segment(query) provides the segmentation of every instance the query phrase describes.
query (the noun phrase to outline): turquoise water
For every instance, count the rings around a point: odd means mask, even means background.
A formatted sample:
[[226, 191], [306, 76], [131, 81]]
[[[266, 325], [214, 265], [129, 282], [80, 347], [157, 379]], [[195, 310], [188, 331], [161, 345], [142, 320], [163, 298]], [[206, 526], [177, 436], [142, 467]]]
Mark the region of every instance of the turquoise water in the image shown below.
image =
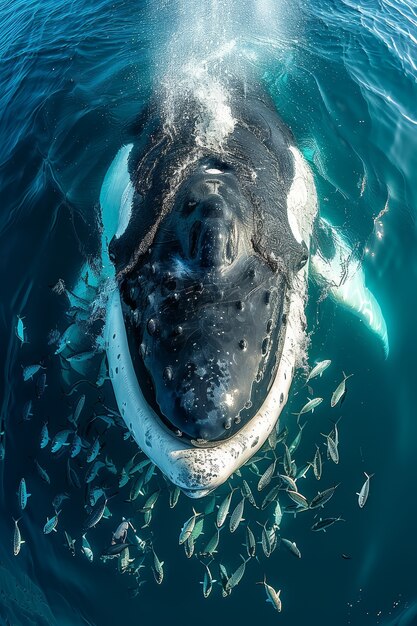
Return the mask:
[[[392, 1], [286, 3], [215, 1], [200, 5], [189, 2], [15, 2], [1, 5], [0, 131], [2, 280], [1, 285], [1, 412], [4, 452], [1, 468], [0, 616], [3, 624], [109, 625], [128, 622], [160, 625], [175, 616], [185, 624], [259, 620], [268, 623], [369, 626], [417, 624], [415, 573], [416, 558], [415, 447], [417, 432], [414, 392], [417, 293], [416, 188], [417, 155], [416, 70], [417, 12], [412, 3]], [[390, 355], [385, 361], [377, 340], [354, 318], [324, 298], [312, 283], [308, 303], [309, 362], [329, 357], [333, 365], [312, 388], [327, 401], [310, 418], [298, 453], [300, 465], [310, 459], [332, 420], [340, 417], [340, 464], [326, 463], [320, 484], [309, 475], [304, 491], [311, 498], [319, 489], [341, 483], [325, 514], [346, 519], [323, 533], [312, 533], [312, 514], [285, 515], [281, 534], [296, 542], [303, 556], [297, 560], [281, 547], [269, 557], [248, 563], [245, 577], [229, 598], [222, 599], [219, 584], [206, 601], [200, 590], [204, 569], [198, 558], [187, 559], [178, 543], [178, 531], [191, 512], [191, 503], [182, 496], [175, 510], [168, 507], [168, 491], [160, 475], [153, 476], [153, 488], [162, 488], [150, 528], [139, 531], [153, 541], [158, 556], [165, 562], [165, 578], [161, 587], [155, 583], [147, 554], [138, 596], [132, 576], [118, 573], [116, 563], [98, 559], [123, 515], [133, 516], [126, 486], [108, 503], [112, 516], [87, 534], [96, 557], [91, 564], [80, 551], [86, 489], [68, 486], [66, 449], [60, 459], [39, 448], [39, 432], [47, 419], [52, 433], [68, 426], [67, 416], [82, 393], [87, 396], [83, 416], [86, 439], [103, 430], [103, 451], [120, 469], [135, 452], [134, 443], [124, 441], [121, 428], [87, 427], [100, 399], [114, 407], [110, 385], [95, 389], [84, 383], [70, 395], [54, 345], [47, 345], [51, 330], [68, 327], [68, 302], [50, 289], [61, 277], [70, 286], [86, 260], [94, 265], [100, 246], [98, 199], [103, 177], [118, 148], [138, 133], [140, 113], [155, 93], [168, 99], [187, 75], [188, 64], [200, 69], [203, 59], [214, 74], [264, 83], [314, 173], [321, 213], [342, 228], [362, 256], [367, 280], [383, 309], [390, 337]], [[226, 529], [222, 531], [218, 558], [232, 571], [240, 564], [244, 532], [231, 537]], [[13, 518], [19, 515], [15, 493], [23, 475], [32, 494], [19, 524], [24, 541], [19, 556], [13, 556]], [[38, 400], [34, 384], [22, 381], [22, 366], [42, 360], [46, 368], [48, 388]], [[327, 403], [343, 372], [353, 373], [342, 408], [331, 414]], [[72, 496], [63, 503], [57, 533], [43, 534], [46, 517], [53, 515], [52, 498], [62, 491]], [[275, 614], [258, 583], [265, 573], [269, 583], [282, 590], [283, 613]], [[282, 420], [291, 425], [291, 413], [300, 409], [307, 395], [300, 373]], [[356, 494], [364, 482], [363, 472], [374, 473], [368, 503], [360, 510]], [[21, 347], [15, 335], [16, 315], [24, 315], [29, 343]], [[77, 539], [74, 558], [65, 546], [64, 529]], [[50, 473], [51, 485], [44, 483], [35, 469], [34, 458]], [[245, 507], [253, 530], [266, 516]], [[33, 418], [22, 422], [22, 409], [26, 401], [33, 400]], [[83, 479], [86, 464], [74, 459], [73, 468]], [[116, 478], [110, 473], [101, 479], [111, 486]], [[203, 539], [211, 537], [211, 521]], [[219, 578], [215, 563], [211, 565], [214, 577]]]

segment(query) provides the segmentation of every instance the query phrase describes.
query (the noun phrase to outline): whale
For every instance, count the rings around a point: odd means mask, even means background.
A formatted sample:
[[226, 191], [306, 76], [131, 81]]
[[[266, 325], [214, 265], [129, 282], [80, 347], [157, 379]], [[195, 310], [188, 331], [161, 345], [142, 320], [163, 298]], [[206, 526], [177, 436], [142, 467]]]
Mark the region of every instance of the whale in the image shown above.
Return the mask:
[[307, 343], [306, 305], [310, 280], [315, 280], [335, 302], [353, 312], [377, 336], [388, 355], [388, 334], [381, 308], [366, 284], [360, 260], [355, 257], [345, 234], [319, 215], [318, 199], [312, 171], [267, 94], [259, 89], [251, 91], [234, 89], [218, 119], [190, 95], [176, 104], [174, 113], [155, 101], [142, 114], [138, 134], [118, 151], [104, 177], [100, 197], [102, 227], [101, 282], [106, 284], [104, 343], [109, 375], [120, 414], [137, 445], [171, 482], [192, 498], [204, 497], [224, 483], [262, 447], [273, 430], [278, 428], [280, 414], [286, 405], [295, 373], [304, 363]]

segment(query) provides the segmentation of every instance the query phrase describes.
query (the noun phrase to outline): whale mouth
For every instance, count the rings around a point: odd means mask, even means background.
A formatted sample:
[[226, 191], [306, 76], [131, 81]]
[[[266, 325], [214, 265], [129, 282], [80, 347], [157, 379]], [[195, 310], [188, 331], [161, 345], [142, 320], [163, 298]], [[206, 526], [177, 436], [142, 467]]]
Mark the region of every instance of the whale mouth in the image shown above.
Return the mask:
[[272, 384], [281, 357], [283, 332], [288, 312], [285, 281], [277, 279], [261, 261], [252, 258], [239, 269], [239, 280], [210, 275], [203, 281], [196, 282], [196, 275], [174, 276], [161, 264], [158, 269], [142, 266], [140, 278], [136, 275], [125, 279], [121, 286], [122, 306], [130, 355], [138, 383], [148, 404], [161, 421], [175, 436], [180, 437], [197, 447], [214, 445], [231, 437], [250, 421], [261, 405]]

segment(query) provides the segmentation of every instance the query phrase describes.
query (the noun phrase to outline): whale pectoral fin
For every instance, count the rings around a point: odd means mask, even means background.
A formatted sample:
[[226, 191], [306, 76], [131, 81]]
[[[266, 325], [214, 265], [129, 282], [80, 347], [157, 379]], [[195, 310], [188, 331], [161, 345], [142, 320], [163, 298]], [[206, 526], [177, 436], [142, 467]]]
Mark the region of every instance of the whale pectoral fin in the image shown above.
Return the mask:
[[365, 275], [360, 261], [355, 255], [354, 251], [340, 232], [325, 219], [319, 218], [317, 226], [317, 245], [311, 256], [311, 269], [313, 275], [321, 285], [325, 286], [329, 294], [335, 302], [343, 305], [362, 320], [368, 328], [374, 332], [381, 340], [386, 358], [389, 352], [389, 344], [386, 324], [380, 307], [375, 297], [365, 285]]
[[109, 271], [113, 272], [113, 266], [108, 257], [108, 246], [113, 236], [120, 237], [126, 229], [131, 217], [132, 203], [134, 194], [134, 190], [131, 180], [128, 166], [129, 158], [133, 144], [129, 144], [120, 148], [107, 171], [101, 187], [100, 196], [100, 203], [102, 214], [103, 231], [102, 240], [102, 250], [103, 268], [106, 273]]

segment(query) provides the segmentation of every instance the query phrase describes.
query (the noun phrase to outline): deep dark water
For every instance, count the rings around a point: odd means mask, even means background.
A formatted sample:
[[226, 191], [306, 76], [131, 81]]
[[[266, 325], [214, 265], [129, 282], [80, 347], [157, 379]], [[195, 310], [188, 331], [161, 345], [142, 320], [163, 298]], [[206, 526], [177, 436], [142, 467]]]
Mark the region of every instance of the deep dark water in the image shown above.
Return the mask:
[[[152, 538], [158, 555], [165, 563], [165, 581], [156, 586], [149, 564], [141, 577], [147, 581], [136, 598], [130, 598], [131, 576], [118, 574], [116, 563], [99, 563], [99, 555], [125, 511], [129, 487], [108, 503], [113, 516], [87, 534], [96, 558], [92, 565], [80, 552], [79, 528], [84, 519], [84, 487], [71, 489], [71, 500], [64, 501], [56, 534], [43, 535], [45, 517], [53, 515], [52, 497], [67, 489], [66, 455], [56, 460], [39, 447], [39, 430], [47, 419], [52, 433], [68, 427], [67, 417], [80, 394], [87, 394], [82, 423], [97, 409], [99, 398], [114, 407], [109, 383], [97, 390], [84, 383], [70, 396], [48, 338], [53, 328], [63, 332], [68, 324], [68, 301], [50, 289], [61, 277], [71, 286], [85, 260], [95, 264], [99, 247], [98, 197], [104, 174], [118, 148], [137, 131], [136, 120], [165, 71], [164, 56], [175, 32], [182, 33], [188, 3], [82, 2], [14, 2], [1, 6], [1, 157], [1, 335], [2, 375], [1, 416], [5, 456], [1, 464], [0, 616], [3, 624], [111, 625], [131, 621], [158, 625], [175, 618], [186, 624], [258, 620], [264, 623], [340, 625], [417, 625], [415, 570], [416, 560], [415, 445], [417, 431], [414, 395], [417, 291], [416, 202], [417, 141], [415, 112], [417, 13], [411, 2], [308, 2], [296, 7], [272, 7], [272, 19], [260, 19], [253, 7], [269, 12], [267, 3], [216, 2], [200, 11], [228, 11], [220, 41], [234, 39], [249, 67], [264, 83], [314, 171], [322, 214], [346, 229], [363, 254], [366, 277], [382, 306], [388, 324], [391, 350], [386, 362], [376, 341], [356, 320], [321, 297], [312, 284], [308, 308], [310, 340], [309, 360], [332, 358], [332, 367], [312, 387], [327, 402], [343, 371], [353, 374], [343, 406], [333, 414], [324, 404], [309, 418], [298, 456], [306, 462], [331, 426], [328, 416], [340, 419], [340, 465], [326, 463], [320, 484], [309, 475], [304, 488], [310, 497], [324, 485], [341, 484], [325, 512], [347, 520], [322, 533], [311, 533], [312, 515], [283, 516], [282, 535], [296, 541], [303, 555], [300, 561], [281, 548], [259, 563], [249, 562], [245, 577], [229, 598], [222, 599], [218, 585], [206, 601], [201, 594], [202, 566], [196, 558], [187, 560], [178, 544], [178, 531], [191, 512], [191, 503], [182, 496], [175, 510], [169, 509], [167, 488], [160, 475], [151, 480], [162, 489], [149, 530], [139, 531]], [[123, 431], [113, 427], [106, 435], [104, 452], [120, 468], [134, 454], [134, 444], [123, 441]], [[19, 524], [24, 541], [19, 556], [13, 556], [13, 516], [18, 515], [16, 490], [23, 475], [32, 494]], [[230, 540], [227, 528], [221, 532], [221, 559], [232, 572], [240, 562], [242, 531]], [[39, 400], [33, 382], [23, 383], [21, 366], [42, 360], [47, 368], [47, 390]], [[282, 589], [283, 612], [278, 616], [266, 602], [264, 590], [255, 584], [266, 572], [268, 582]], [[301, 407], [306, 394], [300, 374], [282, 421], [291, 423], [291, 413]], [[375, 473], [366, 507], [359, 510], [356, 494], [364, 480], [363, 471]], [[15, 333], [16, 315], [25, 316], [29, 343], [21, 347]], [[52, 486], [48, 487], [35, 471], [34, 458], [50, 473]], [[64, 529], [77, 538], [75, 558], [64, 545]], [[193, 50], [191, 36], [182, 53], [172, 58], [178, 67]], [[32, 421], [21, 422], [22, 407], [33, 397]], [[384, 207], [382, 240], [378, 240], [374, 220]], [[245, 516], [255, 531], [257, 514], [247, 506]], [[187, 18], [191, 34], [197, 20]]]

